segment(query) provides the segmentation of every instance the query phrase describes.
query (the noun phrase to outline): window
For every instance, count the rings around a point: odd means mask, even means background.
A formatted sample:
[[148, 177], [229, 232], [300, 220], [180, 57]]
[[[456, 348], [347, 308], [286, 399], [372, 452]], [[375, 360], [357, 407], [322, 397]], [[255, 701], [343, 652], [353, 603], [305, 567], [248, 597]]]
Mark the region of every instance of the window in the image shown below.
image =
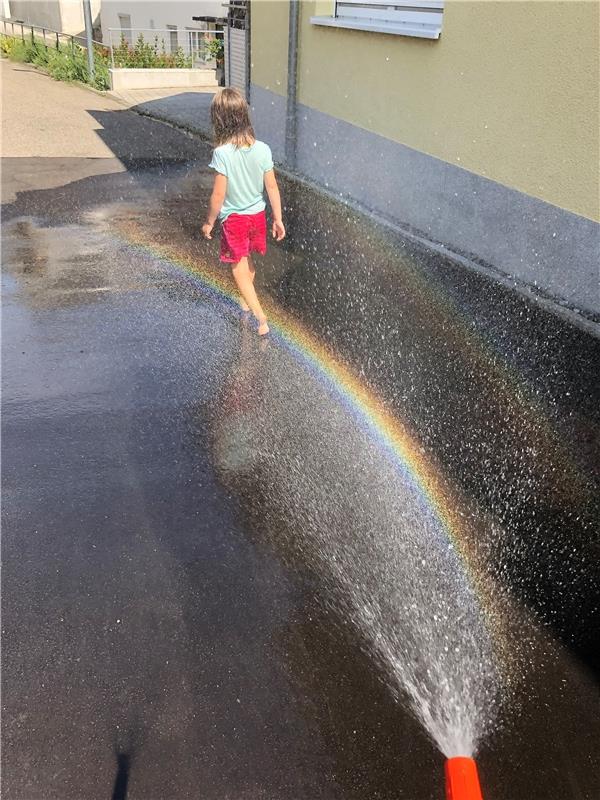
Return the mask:
[[171, 25], [166, 25], [166, 28], [169, 32], [170, 52], [175, 53], [178, 48], [178, 37], [177, 26]]
[[118, 14], [119, 24], [121, 32], [121, 37], [124, 38], [130, 45], [132, 42], [131, 16], [127, 14]]
[[339, 0], [335, 4], [335, 15], [331, 17], [311, 17], [311, 23], [325, 26], [346, 28], [434, 39], [439, 38], [442, 27], [444, 0], [372, 0]]
[[192, 58], [194, 65], [198, 62], [204, 62], [207, 60], [205, 56], [205, 47], [204, 32], [197, 29], [186, 28], [188, 40], [188, 53]]

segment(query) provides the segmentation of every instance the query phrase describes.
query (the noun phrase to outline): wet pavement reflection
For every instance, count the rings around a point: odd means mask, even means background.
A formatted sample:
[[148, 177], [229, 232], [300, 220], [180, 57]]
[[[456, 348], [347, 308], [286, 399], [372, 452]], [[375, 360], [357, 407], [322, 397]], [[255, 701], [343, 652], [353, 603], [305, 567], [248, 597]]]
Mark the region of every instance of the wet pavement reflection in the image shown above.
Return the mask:
[[[127, 161], [128, 172], [102, 175], [22, 194], [4, 208], [3, 421], [4, 465], [3, 612], [4, 790], [9, 798], [223, 798], [430, 799], [442, 797], [442, 756], [403, 702], [394, 700], [388, 675], [348, 613], [331, 559], [351, 540], [369, 565], [371, 532], [402, 516], [402, 494], [369, 435], [279, 335], [259, 343], [248, 320], [190, 279], [181, 264], [193, 262], [220, 278], [214, 248], [199, 239], [199, 222], [209, 186], [208, 147], [183, 137], [178, 157]], [[259, 270], [260, 286], [273, 305], [299, 320], [415, 433], [425, 458], [435, 462], [468, 512], [477, 565], [505, 604], [505, 647], [512, 651], [509, 697], [481, 743], [479, 759], [484, 794], [490, 800], [594, 798], [600, 794], [598, 667], [598, 338], [531, 301], [439, 258], [303, 187], [285, 182], [291, 241], [272, 249]], [[119, 126], [104, 118], [104, 135], [116, 137]]]

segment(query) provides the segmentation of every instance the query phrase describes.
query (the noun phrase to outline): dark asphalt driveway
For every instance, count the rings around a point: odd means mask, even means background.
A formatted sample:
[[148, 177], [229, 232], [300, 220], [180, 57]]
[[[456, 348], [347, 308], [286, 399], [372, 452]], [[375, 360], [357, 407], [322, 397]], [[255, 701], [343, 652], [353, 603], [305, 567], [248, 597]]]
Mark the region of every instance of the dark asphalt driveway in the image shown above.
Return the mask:
[[[167, 259], [122, 237], [123, 224], [133, 220], [148, 241], [200, 259], [211, 256], [194, 232], [208, 184], [206, 146], [129, 112], [102, 112], [99, 132], [126, 170], [87, 175], [77, 159], [7, 159], [2, 178], [16, 188], [23, 170], [29, 187], [4, 208], [3, 253], [3, 795], [12, 800], [61, 800], [199, 798], [210, 800], [427, 800], [442, 797], [442, 757], [410, 713], [392, 699], [378, 665], [336, 601], [326, 569], [311, 553], [315, 519], [332, 525], [322, 544], [330, 547], [335, 535], [387, 518], [396, 500], [370, 476], [371, 443], [277, 338], [264, 350], [232, 307], [215, 302]], [[431, 435], [423, 439], [469, 496], [486, 509], [482, 537], [494, 511], [490, 484], [497, 481], [499, 505], [516, 467], [485, 481], [482, 463], [493, 463], [496, 435], [514, 451], [519, 438], [534, 447], [557, 441], [551, 415], [532, 439], [529, 394], [512, 395], [510, 431], [488, 413], [506, 389], [475, 404], [483, 364], [469, 354], [471, 375], [460, 369], [464, 352], [445, 358], [438, 341], [459, 342], [455, 316], [414, 303], [388, 256], [367, 263], [372, 293], [353, 275], [359, 302], [340, 311], [330, 289], [347, 262], [331, 256], [330, 269], [314, 275], [299, 230], [289, 252], [273, 252], [260, 280], [273, 297], [299, 313], [349, 361], [364, 363], [364, 377], [394, 401], [394, 386], [412, 423]], [[598, 767], [599, 705], [589, 642], [569, 644], [564, 630], [579, 624], [569, 609], [551, 635], [531, 619], [532, 585], [524, 580], [522, 594], [515, 590], [511, 646], [526, 636], [511, 706], [482, 743], [480, 765], [486, 800], [591, 800], [600, 794]], [[516, 363], [523, 386], [539, 386], [540, 404], [568, 376], [569, 353], [589, 367], [598, 352], [594, 338], [532, 313], [529, 329], [520, 303], [445, 268], [439, 271], [461, 299], [463, 317], [504, 348], [499, 309], [511, 319], [511, 331], [543, 332], [553, 324], [554, 353], [536, 350], [521, 332]], [[572, 381], [577, 414], [556, 425], [577, 463], [561, 495], [550, 470], [563, 456], [540, 451], [527, 475], [530, 508], [551, 495], [556, 519], [589, 496], [595, 413], [589, 399], [590, 371]], [[524, 546], [529, 522], [498, 513], [519, 544], [519, 558], [505, 570], [512, 581], [528, 556]], [[386, 307], [392, 328], [366, 330], [356, 315]], [[543, 608], [572, 608], [540, 581]], [[399, 358], [395, 365], [373, 340], [388, 337]], [[463, 406], [462, 441], [448, 427]], [[477, 432], [481, 446], [469, 451], [467, 431]], [[320, 224], [343, 226], [329, 209]], [[145, 137], [149, 144], [143, 160], [134, 151]], [[415, 256], [409, 269], [434, 270]], [[442, 394], [429, 370], [445, 375]], [[572, 516], [573, 537], [587, 532]], [[299, 221], [307, 200], [294, 198]], [[30, 183], [37, 172], [45, 178], [38, 189]], [[582, 628], [592, 613], [581, 605]], [[551, 515], [543, 532], [555, 537]], [[536, 385], [541, 358], [545, 377]]]

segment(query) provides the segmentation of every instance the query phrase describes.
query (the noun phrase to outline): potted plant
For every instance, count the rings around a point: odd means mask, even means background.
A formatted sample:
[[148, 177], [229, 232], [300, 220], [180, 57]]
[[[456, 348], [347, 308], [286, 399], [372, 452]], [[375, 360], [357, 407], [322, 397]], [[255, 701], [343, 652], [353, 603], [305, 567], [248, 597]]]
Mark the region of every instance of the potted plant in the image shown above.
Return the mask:
[[206, 51], [207, 55], [210, 59], [214, 59], [216, 66], [216, 79], [219, 85], [220, 86], [224, 86], [224, 44], [223, 37], [216, 37], [209, 39], [206, 45]]

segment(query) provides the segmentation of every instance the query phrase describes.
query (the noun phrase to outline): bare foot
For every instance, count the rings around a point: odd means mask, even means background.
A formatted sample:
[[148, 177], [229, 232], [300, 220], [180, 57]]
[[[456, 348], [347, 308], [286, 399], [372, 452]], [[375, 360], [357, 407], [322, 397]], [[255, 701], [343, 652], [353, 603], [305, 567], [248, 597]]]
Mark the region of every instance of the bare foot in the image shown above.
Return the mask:
[[243, 312], [247, 312], [251, 310], [250, 309], [248, 305], [244, 299], [240, 297], [239, 304], [240, 307]]
[[259, 321], [258, 334], [261, 336], [266, 336], [269, 332], [270, 331], [266, 318], [261, 321]]

